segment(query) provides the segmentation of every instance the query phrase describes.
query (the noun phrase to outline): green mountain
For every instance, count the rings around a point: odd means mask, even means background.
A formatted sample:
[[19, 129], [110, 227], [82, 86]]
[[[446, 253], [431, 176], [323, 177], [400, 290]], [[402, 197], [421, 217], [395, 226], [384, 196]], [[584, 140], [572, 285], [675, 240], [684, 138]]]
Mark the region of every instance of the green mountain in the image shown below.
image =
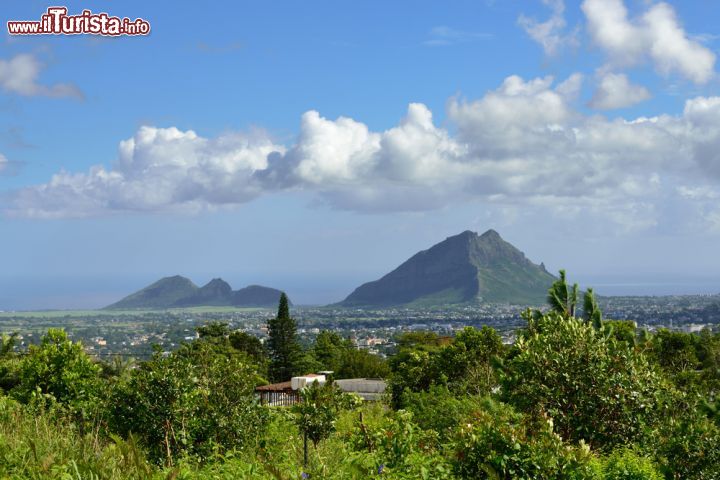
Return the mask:
[[282, 292], [274, 289], [257, 285], [252, 285], [232, 292], [232, 299], [233, 305], [240, 306], [240, 305], [250, 307], [261, 307], [268, 306], [277, 307], [280, 296]]
[[197, 293], [198, 287], [189, 279], [178, 275], [170, 277], [165, 277], [150, 285], [124, 298], [118, 302], [105, 308], [109, 309], [162, 308], [167, 308], [174, 305], [178, 302]]
[[202, 287], [198, 287], [190, 279], [180, 276], [173, 276], [164, 278], [104, 308], [109, 309], [157, 309], [202, 306], [269, 307], [273, 308], [277, 306], [282, 291], [272, 288], [254, 285], [234, 291], [228, 283], [218, 277]]
[[537, 265], [528, 260], [520, 250], [502, 239], [496, 231], [490, 229], [482, 235], [469, 231], [450, 237], [427, 250], [419, 252], [394, 270], [378, 280], [361, 285], [339, 305], [350, 307], [378, 307], [402, 305], [424, 307], [477, 302], [525, 305], [545, 304], [548, 289], [556, 278], [545, 270], [544, 264]]
[[208, 284], [198, 289], [197, 286], [195, 292], [179, 299], [174, 304], [174, 306], [224, 306], [229, 305], [232, 294], [232, 289], [230, 285], [222, 279], [218, 278], [211, 280]]

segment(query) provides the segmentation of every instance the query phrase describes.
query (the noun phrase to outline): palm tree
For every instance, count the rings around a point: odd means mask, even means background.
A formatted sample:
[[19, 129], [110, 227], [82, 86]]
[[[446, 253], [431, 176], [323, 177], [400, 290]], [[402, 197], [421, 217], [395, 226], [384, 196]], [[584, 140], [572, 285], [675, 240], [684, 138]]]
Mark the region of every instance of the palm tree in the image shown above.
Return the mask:
[[586, 322], [591, 323], [596, 330], [600, 330], [602, 327], [602, 313], [596, 299], [592, 288], [588, 288], [584, 296], [584, 318]]
[[553, 283], [548, 292], [547, 300], [550, 305], [552, 310], [557, 312], [567, 318], [574, 317], [578, 296], [579, 289], [578, 284], [574, 284], [571, 289], [566, 280], [566, 271], [561, 269], [559, 272], [561, 278]]

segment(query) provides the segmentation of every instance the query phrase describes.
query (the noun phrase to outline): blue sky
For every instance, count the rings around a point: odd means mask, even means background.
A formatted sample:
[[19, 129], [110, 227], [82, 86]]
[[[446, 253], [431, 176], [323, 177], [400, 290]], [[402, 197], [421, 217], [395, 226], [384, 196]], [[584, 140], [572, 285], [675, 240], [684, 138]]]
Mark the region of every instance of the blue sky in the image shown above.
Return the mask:
[[[641, 0], [527, 1], [439, 2], [208, 2], [203, 4], [159, 2], [67, 3], [71, 15], [83, 9], [148, 20], [153, 32], [147, 37], [48, 36], [3, 38], [0, 48], [0, 255], [0, 309], [98, 307], [164, 275], [183, 274], [200, 284], [220, 275], [237, 288], [255, 282], [286, 289], [297, 303], [322, 303], [340, 300], [360, 283], [380, 276], [414, 253], [460, 231], [494, 228], [533, 259], [613, 294], [623, 289], [612, 284], [642, 284], [641, 293], [720, 292], [720, 203], [720, 96], [716, 62], [720, 12], [710, 0], [664, 3]], [[50, 4], [28, 1], [3, 3], [3, 20], [37, 20]]]

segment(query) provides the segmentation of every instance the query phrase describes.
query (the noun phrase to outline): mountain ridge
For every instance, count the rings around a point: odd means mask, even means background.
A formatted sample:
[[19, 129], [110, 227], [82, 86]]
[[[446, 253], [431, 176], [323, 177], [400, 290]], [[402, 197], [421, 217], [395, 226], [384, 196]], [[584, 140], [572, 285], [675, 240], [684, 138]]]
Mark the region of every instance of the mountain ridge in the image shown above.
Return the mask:
[[143, 288], [104, 308], [108, 310], [145, 308], [154, 309], [207, 306], [265, 307], [276, 307], [282, 291], [273, 288], [256, 285], [251, 285], [234, 291], [229, 284], [220, 278], [214, 278], [200, 288], [188, 278], [178, 275], [163, 278]]
[[338, 305], [349, 307], [424, 306], [434, 306], [446, 304], [489, 303], [542, 304], [555, 277], [548, 273], [543, 264], [537, 265], [528, 260], [523, 252], [504, 240], [497, 231], [490, 229], [480, 235], [469, 230], [464, 231], [415, 254], [396, 268], [379, 279], [360, 286]]

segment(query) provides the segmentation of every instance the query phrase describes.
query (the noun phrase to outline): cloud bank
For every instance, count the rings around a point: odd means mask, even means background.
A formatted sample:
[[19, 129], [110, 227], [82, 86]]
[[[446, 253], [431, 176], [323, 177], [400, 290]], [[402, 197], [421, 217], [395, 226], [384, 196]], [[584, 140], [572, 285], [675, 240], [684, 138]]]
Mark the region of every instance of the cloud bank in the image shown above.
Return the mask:
[[421, 103], [410, 104], [404, 118], [394, 128], [376, 132], [360, 121], [344, 117], [330, 120], [311, 110], [302, 116], [296, 141], [288, 147], [275, 142], [265, 133], [230, 133], [211, 138], [174, 128], [142, 127], [131, 138], [120, 142], [117, 159], [112, 167], [95, 166], [83, 173], [59, 172], [49, 182], [14, 191], [6, 215], [47, 218], [97, 216], [117, 212], [198, 211], [242, 204], [278, 191], [305, 191], [333, 208], [363, 212], [413, 211], [438, 208], [471, 199], [498, 204], [540, 207], [559, 212], [580, 208], [606, 215], [623, 228], [643, 228], [657, 224], [658, 204], [673, 198], [708, 206], [720, 190], [720, 97], [698, 97], [687, 101], [682, 114], [630, 119], [583, 114], [575, 106], [575, 99], [582, 77], [574, 75], [560, 84], [547, 77], [525, 80], [517, 76], [508, 76], [498, 88], [473, 101], [452, 97], [447, 104], [448, 127], [437, 127], [430, 110]]

